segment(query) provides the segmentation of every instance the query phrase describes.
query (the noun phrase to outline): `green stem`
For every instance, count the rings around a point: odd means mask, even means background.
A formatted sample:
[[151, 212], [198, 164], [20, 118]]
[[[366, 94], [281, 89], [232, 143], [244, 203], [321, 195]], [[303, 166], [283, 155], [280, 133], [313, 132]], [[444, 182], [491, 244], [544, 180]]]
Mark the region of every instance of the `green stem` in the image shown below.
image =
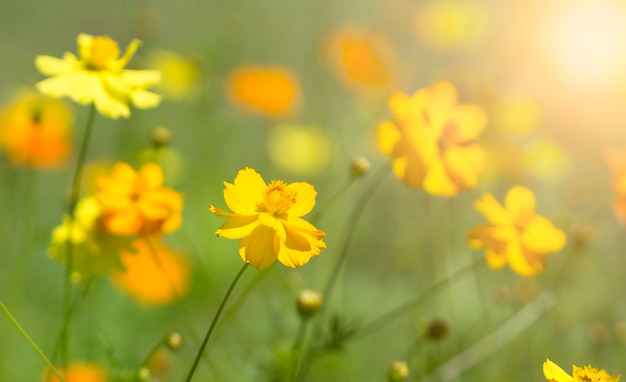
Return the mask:
[[69, 225], [68, 236], [66, 244], [66, 267], [63, 298], [63, 304], [64, 308], [63, 315], [63, 324], [60, 337], [61, 361], [63, 366], [67, 368], [68, 360], [68, 349], [70, 333], [70, 323], [73, 311], [71, 300], [72, 300], [72, 283], [71, 278], [73, 271], [73, 251], [72, 234], [75, 217], [75, 210], [78, 202], [82, 180], [82, 173], [94, 124], [96, 110], [93, 104], [90, 109], [73, 177], [70, 199], [68, 210]]
[[339, 197], [344, 194], [351, 184], [354, 178], [350, 178], [346, 183], [335, 192], [335, 194], [330, 197], [320, 209], [318, 209], [316, 213], [311, 220], [311, 224], [316, 225], [324, 211], [328, 210], [328, 208], [334, 204]]
[[298, 377], [301, 362], [302, 348], [305, 341], [308, 321], [303, 319], [301, 319], [296, 339], [292, 348], [293, 356], [293, 364], [291, 378], [291, 382], [297, 381], [297, 375]]
[[185, 381], [190, 382], [193, 376], [195, 371], [213, 331], [222, 312], [235, 286], [240, 278], [248, 267], [249, 263], [245, 263], [235, 277], [231, 283], [228, 289], [221, 302], [202, 343], [191, 368]]
[[46, 364], [53, 373], [58, 377], [61, 382], [65, 382], [64, 378], [60, 374], [50, 361], [36, 344], [26, 332], [19, 324], [15, 318], [11, 314], [2, 301], [0, 301], [0, 307], [11, 323], [31, 346], [39, 356]]

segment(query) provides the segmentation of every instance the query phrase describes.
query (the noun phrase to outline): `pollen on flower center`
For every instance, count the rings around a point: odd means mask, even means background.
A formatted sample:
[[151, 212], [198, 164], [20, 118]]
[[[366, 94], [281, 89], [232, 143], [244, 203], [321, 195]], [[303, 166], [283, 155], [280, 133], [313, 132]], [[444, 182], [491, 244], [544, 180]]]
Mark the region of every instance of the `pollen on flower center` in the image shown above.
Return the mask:
[[286, 184], [281, 181], [272, 181], [263, 193], [263, 204], [266, 211], [271, 213], [276, 216], [284, 215], [296, 201], [296, 194], [293, 192], [286, 189]]
[[90, 46], [90, 54], [89, 65], [95, 69], [103, 69], [112, 61], [116, 60], [120, 54], [120, 50], [117, 42], [106, 36], [100, 36], [98, 37], [94, 37]]

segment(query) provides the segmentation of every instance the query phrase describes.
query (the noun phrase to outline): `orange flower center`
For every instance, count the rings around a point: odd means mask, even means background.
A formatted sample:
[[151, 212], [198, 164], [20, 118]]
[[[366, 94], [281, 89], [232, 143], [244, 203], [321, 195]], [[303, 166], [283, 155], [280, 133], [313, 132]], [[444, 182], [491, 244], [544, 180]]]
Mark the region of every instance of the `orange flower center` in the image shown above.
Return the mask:
[[296, 194], [292, 191], [286, 189], [286, 184], [281, 181], [272, 181], [268, 187], [265, 190], [263, 194], [263, 205], [267, 211], [277, 217], [285, 214], [296, 201]]
[[89, 62], [90, 66], [96, 69], [104, 69], [112, 61], [116, 60], [120, 54], [120, 50], [118, 44], [110, 38], [105, 36], [94, 37], [91, 43], [90, 50], [91, 56]]

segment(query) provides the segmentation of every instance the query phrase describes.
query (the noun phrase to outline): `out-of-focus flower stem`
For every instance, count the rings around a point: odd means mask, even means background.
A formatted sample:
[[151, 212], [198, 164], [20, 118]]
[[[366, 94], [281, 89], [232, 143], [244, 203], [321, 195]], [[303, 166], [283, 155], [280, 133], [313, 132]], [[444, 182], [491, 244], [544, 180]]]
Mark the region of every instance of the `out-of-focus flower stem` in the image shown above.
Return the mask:
[[231, 283], [218, 308], [214, 316], [210, 326], [207, 332], [190, 370], [185, 381], [190, 382], [194, 374], [198, 364], [203, 355], [204, 351], [213, 331], [222, 312], [234, 288], [246, 269], [248, 268], [249, 263], [244, 263], [244, 264], [235, 277]]
[[60, 374], [54, 366], [37, 345], [26, 332], [12, 315], [2, 301], [0, 301], [0, 308], [9, 320], [11, 323], [31, 346], [39, 356], [46, 364], [49, 368], [58, 378], [61, 382], [65, 382], [64, 378]]
[[68, 361], [70, 329], [70, 324], [73, 311], [72, 296], [72, 283], [71, 278], [73, 271], [73, 250], [72, 235], [76, 206], [78, 202], [82, 180], [82, 173], [88, 150], [90, 139], [93, 129], [96, 112], [95, 106], [92, 105], [89, 112], [83, 137], [73, 177], [69, 204], [67, 214], [69, 219], [68, 236], [66, 247], [66, 267], [63, 298], [63, 322], [59, 343], [61, 355], [61, 362], [64, 368], [67, 367]]

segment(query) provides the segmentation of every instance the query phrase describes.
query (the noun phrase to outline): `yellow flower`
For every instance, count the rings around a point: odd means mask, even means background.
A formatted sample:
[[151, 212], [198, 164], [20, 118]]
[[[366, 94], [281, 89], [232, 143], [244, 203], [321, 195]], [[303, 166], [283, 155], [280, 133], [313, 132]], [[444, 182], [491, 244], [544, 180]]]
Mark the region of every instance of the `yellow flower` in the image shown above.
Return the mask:
[[200, 73], [198, 66], [195, 62], [174, 52], [164, 51], [156, 51], [151, 54], [148, 60], [149, 66], [157, 69], [162, 75], [162, 80], [158, 86], [164, 97], [177, 100], [181, 100], [187, 98], [193, 94], [198, 84]]
[[189, 267], [186, 259], [172, 250], [159, 238], [141, 238], [134, 241], [132, 245], [136, 252], [122, 251], [121, 258], [124, 270], [119, 270], [113, 273], [112, 277], [116, 285], [141, 303], [151, 306], [167, 304], [183, 296], [187, 292]]
[[322, 129], [314, 126], [301, 126], [290, 124], [283, 124], [272, 128], [268, 137], [268, 146], [269, 156], [273, 162], [281, 169], [292, 174], [306, 174], [311, 175], [316, 174], [325, 169], [330, 161], [331, 153], [331, 145], [328, 138]]
[[265, 67], [245, 65], [237, 68], [232, 72], [228, 80], [227, 90], [230, 101], [236, 106], [247, 111], [264, 115], [268, 117], [277, 118], [284, 117], [294, 113], [298, 105], [300, 94], [300, 88], [297, 79], [286, 67]]
[[616, 382], [620, 380], [621, 376], [618, 375], [614, 376], [609, 375], [605, 370], [599, 370], [590, 366], [586, 366], [582, 368], [573, 365], [573, 377], [569, 375], [557, 365], [548, 359], [543, 363], [543, 371], [544, 375], [549, 382]]
[[253, 169], [247, 168], [238, 172], [233, 184], [225, 182], [224, 197], [226, 203], [233, 213], [209, 205], [210, 211], [219, 216], [228, 216], [228, 220], [216, 231], [216, 235], [231, 239], [241, 239], [239, 253], [244, 261], [259, 269], [266, 269], [277, 259], [286, 266], [293, 268], [306, 264], [311, 257], [319, 254], [321, 248], [327, 248], [323, 240], [325, 234], [300, 217], [309, 213], [315, 205], [316, 192], [311, 184], [300, 182], [288, 184], [274, 180], [268, 186], [261, 176]]
[[52, 77], [38, 83], [37, 87], [40, 92], [54, 98], [68, 97], [82, 105], [94, 104], [100, 114], [114, 119], [130, 116], [129, 103], [140, 109], [155, 108], [160, 103], [160, 96], [145, 90], [150, 86], [160, 82], [160, 73], [156, 71], [140, 70], [129, 70], [123, 69], [132, 57], [140, 44], [140, 40], [132, 40], [125, 53], [120, 57], [120, 50], [117, 43], [109, 37], [103, 36], [95, 37], [85, 34], [81, 34], [77, 37], [79, 57], [67, 51], [61, 59], [49, 56], [38, 56], [35, 61], [35, 65], [41, 73]]
[[98, 185], [98, 191], [95, 197], [103, 211], [103, 224], [108, 231], [118, 235], [145, 235], [174, 232], [180, 226], [182, 219], [183, 198], [181, 194], [169, 188], [163, 186], [164, 179], [162, 168], [153, 163], [146, 164], [137, 172], [128, 164], [119, 162], [114, 165], [110, 177], [99, 178]]
[[15, 164], [45, 168], [53, 168], [61, 165], [71, 150], [71, 136], [72, 116], [67, 107], [61, 102], [34, 94], [26, 93], [19, 96], [17, 100], [0, 118], [0, 145], [7, 153], [11, 161]]
[[119, 251], [126, 248], [131, 244], [129, 239], [111, 234], [103, 229], [101, 225], [102, 211], [96, 200], [92, 197], [87, 197], [80, 200], [77, 206], [74, 220], [71, 225], [69, 217], [65, 217], [64, 222], [53, 230], [48, 253], [54, 259], [65, 264], [68, 247], [68, 240], [73, 245], [72, 254], [73, 263], [71, 276], [74, 281], [78, 281], [100, 275], [109, 274], [112, 270], [121, 268]]
[[402, 93], [396, 93], [389, 98], [389, 105], [396, 120], [383, 122], [378, 129], [377, 139], [380, 149], [385, 153], [393, 156], [392, 166], [397, 177], [410, 187], [418, 188], [422, 187], [430, 194], [441, 196], [454, 196], [460, 191], [470, 190], [475, 187], [478, 178], [486, 169], [486, 154], [484, 149], [474, 141], [485, 128], [487, 121], [486, 113], [479, 106], [471, 104], [458, 105], [458, 94], [453, 85], [448, 82], [443, 81], [434, 84], [429, 88], [419, 89], [412, 97]]
[[331, 35], [326, 44], [324, 52], [328, 57], [333, 68], [342, 82], [347, 86], [356, 90], [375, 89], [383, 89], [390, 85], [392, 78], [392, 61], [393, 53], [390, 43], [385, 36], [376, 32], [367, 31], [356, 27], [344, 27]]
[[489, 266], [494, 269], [502, 268], [507, 262], [514, 271], [521, 275], [532, 276], [542, 271], [548, 254], [560, 251], [565, 246], [567, 239], [565, 233], [556, 227], [546, 218], [535, 213], [535, 197], [532, 191], [522, 186], [516, 186], [507, 191], [504, 207], [490, 193], [485, 193], [482, 200], [474, 201], [474, 207], [487, 218], [488, 223], [478, 226], [471, 230], [468, 236], [470, 246], [475, 249], [486, 248], [486, 259]]
[[623, 225], [626, 225], [626, 150], [612, 150], [607, 153], [607, 161], [613, 172], [613, 189], [615, 196], [614, 195], [613, 209], [616, 216]]
[[[57, 369], [66, 382], [106, 382], [108, 379], [106, 370], [101, 365], [94, 363], [80, 362], [78, 363], [74, 363], [65, 370], [58, 368]], [[52, 373], [47, 371], [43, 374], [47, 376], [46, 382], [57, 382], [60, 380]]]

